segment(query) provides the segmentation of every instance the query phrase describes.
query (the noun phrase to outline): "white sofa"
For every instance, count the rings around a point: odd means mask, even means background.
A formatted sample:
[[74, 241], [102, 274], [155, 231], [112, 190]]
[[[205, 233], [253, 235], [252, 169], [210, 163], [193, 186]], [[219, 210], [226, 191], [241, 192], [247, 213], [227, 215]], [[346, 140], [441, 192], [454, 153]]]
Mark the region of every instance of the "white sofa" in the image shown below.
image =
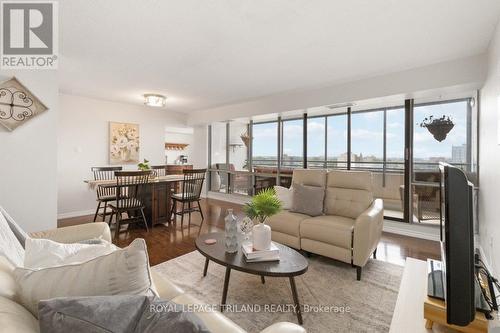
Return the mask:
[[379, 199], [374, 199], [372, 189], [372, 176], [370, 172], [352, 171], [337, 171], [298, 169], [293, 172], [292, 183], [320, 187], [325, 191], [323, 215], [314, 217], [286, 210], [269, 218], [267, 222], [271, 227], [273, 240], [285, 244], [294, 248], [321, 255], [351, 264], [357, 268], [357, 279], [360, 280], [362, 267], [366, 264], [372, 253], [376, 257], [376, 249], [382, 233], [383, 221], [383, 201]]
[[[5, 257], [0, 256], [0, 331], [8, 333], [28, 333], [39, 332], [39, 327], [37, 319], [17, 301], [17, 286], [12, 274], [14, 267], [9, 263]], [[30, 234], [31, 237], [38, 238], [44, 238], [64, 243], [69, 243], [99, 237], [111, 242], [110, 230], [106, 223], [91, 223], [62, 228], [41, 232], [37, 232]], [[154, 283], [162, 299], [169, 300], [179, 304], [201, 304], [201, 302], [190, 295], [185, 293], [170, 281], [159, 276], [152, 271]], [[198, 312], [198, 316], [206, 325], [210, 331], [215, 333], [222, 332], [234, 333], [241, 332], [245, 332], [243, 329], [219, 312]], [[281, 322], [272, 325], [263, 330], [262, 333], [306, 333], [305, 329], [293, 323]]]

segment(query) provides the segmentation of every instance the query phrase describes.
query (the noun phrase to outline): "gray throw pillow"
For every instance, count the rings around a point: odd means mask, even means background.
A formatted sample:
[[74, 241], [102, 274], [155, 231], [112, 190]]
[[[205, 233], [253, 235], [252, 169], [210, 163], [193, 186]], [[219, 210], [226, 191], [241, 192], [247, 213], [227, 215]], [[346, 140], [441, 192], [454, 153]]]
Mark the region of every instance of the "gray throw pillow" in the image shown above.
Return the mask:
[[293, 203], [291, 211], [312, 216], [319, 216], [323, 214], [323, 205], [325, 190], [323, 187], [314, 186], [310, 186], [301, 184], [293, 183]]
[[131, 295], [83, 297], [75, 298], [56, 298], [39, 302], [39, 313], [40, 333], [90, 332], [95, 333], [111, 332], [118, 333], [150, 333], [169, 332], [192, 333], [209, 333], [208, 329], [195, 314], [183, 311], [183, 306], [172, 302], [160, 300], [158, 297]]

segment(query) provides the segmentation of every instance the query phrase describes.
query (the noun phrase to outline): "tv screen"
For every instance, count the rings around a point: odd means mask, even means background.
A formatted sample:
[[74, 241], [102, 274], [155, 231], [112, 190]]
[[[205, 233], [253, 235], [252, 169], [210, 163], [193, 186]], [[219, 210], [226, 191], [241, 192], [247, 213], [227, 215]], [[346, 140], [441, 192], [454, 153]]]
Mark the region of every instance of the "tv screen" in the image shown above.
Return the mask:
[[474, 238], [473, 222], [474, 218], [473, 200], [473, 184], [469, 182], [464, 172], [456, 167], [444, 163], [440, 165], [441, 179], [441, 247], [443, 266], [444, 293], [447, 310], [447, 323], [456, 325], [465, 326], [474, 320], [476, 310], [475, 293]]

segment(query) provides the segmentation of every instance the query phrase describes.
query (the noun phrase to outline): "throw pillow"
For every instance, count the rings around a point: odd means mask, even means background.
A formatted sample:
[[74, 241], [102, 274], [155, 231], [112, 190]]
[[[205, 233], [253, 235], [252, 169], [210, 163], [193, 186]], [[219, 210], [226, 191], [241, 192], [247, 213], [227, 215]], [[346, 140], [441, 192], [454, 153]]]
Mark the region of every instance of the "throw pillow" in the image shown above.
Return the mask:
[[181, 305], [168, 301], [163, 301], [154, 297], [122, 295], [118, 296], [84, 297], [80, 298], [57, 298], [39, 302], [39, 317], [41, 333], [94, 332], [137, 333], [175, 332], [192, 333], [210, 332], [197, 316], [192, 313], [184, 312]]
[[3, 215], [13, 233], [23, 248], [25, 247], [25, 239], [29, 237], [27, 234], [14, 220], [1, 206], [0, 209], [0, 215]]
[[22, 266], [24, 259], [24, 250], [21, 244], [11, 229], [4, 215], [0, 211], [0, 255], [4, 256], [13, 266]]
[[106, 255], [98, 257], [83, 263], [47, 268], [36, 270], [18, 267], [14, 271], [14, 276], [20, 287], [19, 297], [22, 304], [37, 317], [38, 301], [59, 297], [101, 296], [114, 295], [156, 295], [149, 266], [146, 244], [143, 239], [136, 239], [126, 248], [117, 250]]
[[323, 203], [325, 192], [324, 187], [311, 186], [299, 184], [293, 184], [293, 206], [291, 211], [312, 216], [319, 216], [323, 214]]
[[288, 188], [281, 186], [274, 186], [274, 188], [276, 195], [281, 202], [282, 204], [282, 208], [286, 210], [290, 210], [292, 208], [293, 198], [293, 190], [292, 188]]
[[24, 264], [24, 268], [37, 269], [85, 262], [100, 256], [108, 254], [116, 250], [118, 248], [109, 242], [107, 242], [100, 244], [87, 244], [75, 243], [65, 244], [46, 239], [27, 238], [26, 241]]

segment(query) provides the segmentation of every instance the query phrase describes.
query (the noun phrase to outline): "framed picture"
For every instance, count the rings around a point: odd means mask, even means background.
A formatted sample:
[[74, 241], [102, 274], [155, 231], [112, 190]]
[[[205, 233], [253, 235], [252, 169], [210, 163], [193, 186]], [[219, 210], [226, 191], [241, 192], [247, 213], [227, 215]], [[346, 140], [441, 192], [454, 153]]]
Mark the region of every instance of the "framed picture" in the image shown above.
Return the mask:
[[0, 83], [0, 124], [10, 131], [12, 131], [39, 114], [47, 110], [47, 107], [21, 83], [14, 77], [6, 81]]
[[139, 162], [140, 143], [139, 130], [139, 125], [137, 124], [110, 122], [109, 127], [109, 132], [110, 136], [109, 143], [109, 160], [111, 165], [118, 164], [134, 164]]

